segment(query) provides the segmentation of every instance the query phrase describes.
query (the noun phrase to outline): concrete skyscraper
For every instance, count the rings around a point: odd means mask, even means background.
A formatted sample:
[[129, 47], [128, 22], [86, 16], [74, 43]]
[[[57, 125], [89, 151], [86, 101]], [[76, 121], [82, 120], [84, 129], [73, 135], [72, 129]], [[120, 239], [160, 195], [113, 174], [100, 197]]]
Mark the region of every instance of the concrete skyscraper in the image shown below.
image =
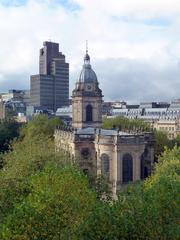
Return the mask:
[[59, 50], [59, 44], [57, 43], [49, 42], [45, 41], [42, 48], [40, 49], [39, 64], [39, 75], [31, 75], [31, 105], [45, 108], [47, 109], [56, 111], [58, 107], [59, 108], [63, 106], [67, 106], [69, 101], [69, 64], [65, 62], [65, 57]]

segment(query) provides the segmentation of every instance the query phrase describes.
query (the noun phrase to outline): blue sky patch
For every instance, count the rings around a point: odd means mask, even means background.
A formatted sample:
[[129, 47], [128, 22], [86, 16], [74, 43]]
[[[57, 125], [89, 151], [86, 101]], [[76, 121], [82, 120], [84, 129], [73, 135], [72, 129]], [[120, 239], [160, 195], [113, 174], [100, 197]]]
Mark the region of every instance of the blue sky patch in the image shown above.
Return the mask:
[[172, 22], [168, 19], [164, 18], [155, 18], [153, 19], [148, 19], [143, 21], [144, 24], [149, 25], [156, 26], [160, 26], [165, 27], [170, 25], [171, 23]]
[[[59, 5], [63, 6], [66, 10], [73, 11], [80, 10], [80, 6], [76, 4], [72, 3], [72, 1], [68, 0], [50, 0], [52, 1], [47, 1], [47, 4], [50, 6], [55, 7]], [[0, 0], [0, 4], [8, 7], [15, 6], [19, 7], [20, 6], [26, 5], [28, 1], [29, 0]], [[35, 1], [45, 3], [46, 1], [41, 0], [37, 0]]]
[[171, 23], [170, 19], [166, 18], [159, 18], [143, 19], [138, 19], [133, 17], [131, 18], [132, 17], [122, 16], [112, 16], [112, 19], [115, 21], [123, 22], [128, 23], [135, 23], [147, 25], [151, 26], [164, 27], [169, 26]]
[[27, 0], [0, 0], [0, 4], [6, 6], [18, 6], [25, 5], [27, 2]]
[[77, 4], [71, 2], [73, 1], [67, 0], [54, 0], [52, 1], [53, 3], [59, 5], [57, 4], [61, 5], [68, 10], [73, 11], [80, 10], [80, 6]]

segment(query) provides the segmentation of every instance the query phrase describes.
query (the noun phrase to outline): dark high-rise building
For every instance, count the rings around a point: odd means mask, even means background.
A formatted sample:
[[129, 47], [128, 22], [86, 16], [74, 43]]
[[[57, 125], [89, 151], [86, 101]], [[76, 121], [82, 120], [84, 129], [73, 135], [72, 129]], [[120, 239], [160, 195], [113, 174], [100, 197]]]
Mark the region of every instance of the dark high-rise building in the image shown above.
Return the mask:
[[63, 106], [67, 106], [69, 103], [69, 64], [65, 62], [65, 57], [59, 50], [59, 44], [51, 42], [44, 42], [43, 46], [40, 50], [39, 65], [39, 75], [31, 75], [31, 105], [40, 107], [56, 111], [58, 107], [59, 108]]

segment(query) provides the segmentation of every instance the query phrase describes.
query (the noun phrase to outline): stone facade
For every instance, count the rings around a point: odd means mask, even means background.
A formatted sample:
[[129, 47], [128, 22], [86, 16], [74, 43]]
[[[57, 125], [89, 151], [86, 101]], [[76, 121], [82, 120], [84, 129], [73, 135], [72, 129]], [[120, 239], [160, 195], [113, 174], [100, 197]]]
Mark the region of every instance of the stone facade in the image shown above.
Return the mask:
[[156, 120], [153, 124], [153, 127], [156, 129], [164, 132], [168, 134], [167, 135], [169, 139], [173, 139], [177, 137], [179, 134], [180, 136], [180, 119], [161, 119], [157, 121]]
[[154, 163], [154, 138], [152, 133], [127, 132], [123, 132], [116, 130], [101, 129], [102, 119], [102, 91], [100, 90], [96, 75], [90, 65], [90, 58], [87, 52], [84, 59], [84, 64], [75, 88], [72, 95], [72, 102], [73, 114], [72, 129], [63, 129], [57, 128], [55, 132], [55, 141], [56, 151], [63, 150], [73, 159], [77, 159], [80, 166], [84, 173], [95, 175], [102, 175], [106, 176], [112, 185], [113, 193], [116, 194], [116, 190], [123, 184], [126, 184], [131, 181], [136, 181], [144, 178], [151, 174], [152, 167]]
[[151, 174], [152, 167], [154, 162], [154, 139], [152, 133], [126, 133], [114, 130], [110, 130], [90, 128], [85, 128], [83, 129], [78, 129], [73, 131], [69, 130], [56, 129], [55, 134], [55, 140], [56, 150], [63, 150], [70, 155], [72, 159], [76, 158], [78, 161], [81, 168], [85, 173], [93, 175], [106, 175], [113, 186], [119, 188], [123, 184], [125, 184], [130, 181], [135, 181], [143, 179]]
[[4, 119], [5, 117], [5, 105], [4, 105], [2, 100], [1, 99], [0, 97], [0, 120]]
[[84, 64], [75, 88], [73, 91], [72, 96], [72, 107], [73, 111], [72, 118], [72, 126], [75, 128], [82, 128], [91, 127], [100, 128], [102, 123], [102, 92], [100, 88], [99, 89], [99, 84], [97, 80], [97, 77], [95, 73], [92, 69], [90, 63], [90, 58], [87, 52], [84, 58]]
[[[101, 111], [102, 101], [101, 97], [95, 96], [94, 97], [89, 95], [90, 96], [78, 96], [76, 92], [76, 96], [74, 93], [73, 98], [73, 121], [72, 126], [75, 128], [84, 128], [89, 126], [98, 128], [99, 127], [100, 129], [102, 122], [102, 118]], [[86, 121], [87, 119], [87, 115], [88, 107], [91, 107], [92, 109], [92, 121]]]

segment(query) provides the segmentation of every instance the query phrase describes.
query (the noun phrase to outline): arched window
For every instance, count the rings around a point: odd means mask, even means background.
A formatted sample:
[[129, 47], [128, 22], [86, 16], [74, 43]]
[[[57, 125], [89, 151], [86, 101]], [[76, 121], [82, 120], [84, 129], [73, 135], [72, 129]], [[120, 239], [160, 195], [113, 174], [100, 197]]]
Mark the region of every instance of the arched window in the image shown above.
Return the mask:
[[106, 154], [102, 154], [101, 157], [101, 170], [103, 175], [108, 175], [109, 173], [109, 164], [110, 166], [109, 161], [109, 156]]
[[87, 105], [86, 108], [86, 121], [88, 122], [92, 122], [93, 120], [93, 109], [91, 105]]
[[128, 153], [127, 153], [123, 155], [122, 164], [123, 176], [122, 181], [123, 179], [123, 183], [128, 183], [129, 181], [133, 181], [133, 160], [132, 156]]

